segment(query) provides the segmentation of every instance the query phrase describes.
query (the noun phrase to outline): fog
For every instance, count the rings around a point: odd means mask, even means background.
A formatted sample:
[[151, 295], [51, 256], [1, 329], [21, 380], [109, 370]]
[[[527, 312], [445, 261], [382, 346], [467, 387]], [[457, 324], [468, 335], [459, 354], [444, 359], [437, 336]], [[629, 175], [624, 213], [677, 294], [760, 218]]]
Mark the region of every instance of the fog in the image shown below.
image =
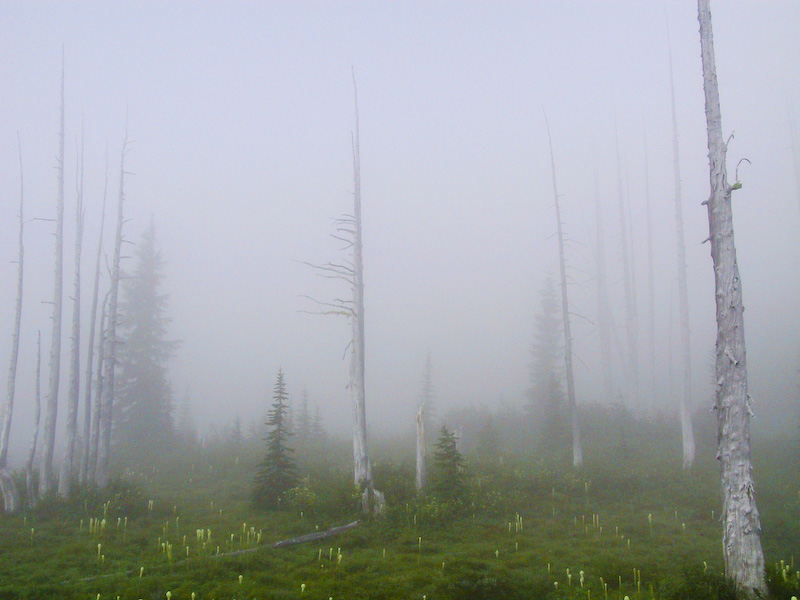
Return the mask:
[[[319, 404], [329, 429], [344, 432], [350, 428], [346, 318], [316, 315], [308, 296], [324, 301], [347, 294], [345, 283], [320, 277], [303, 262], [318, 264], [342, 257], [341, 243], [331, 238], [333, 219], [352, 210], [351, 136], [355, 120], [351, 68], [357, 81], [360, 116], [365, 278], [367, 415], [370, 432], [411, 432], [427, 354], [431, 353], [439, 413], [459, 405], [522, 405], [528, 388], [533, 326], [545, 277], [558, 272], [554, 211], [544, 111], [552, 133], [570, 271], [578, 405], [601, 401], [594, 268], [594, 165], [596, 159], [615, 325], [625, 334], [614, 130], [616, 121], [632, 227], [638, 302], [641, 387], [648, 409], [676, 414], [676, 400], [667, 393], [670, 338], [679, 385], [674, 201], [667, 25], [671, 36], [680, 145], [693, 359], [693, 410], [712, 407], [711, 358], [715, 336], [713, 274], [707, 238], [708, 167], [698, 27], [694, 2], [539, 2], [204, 2], [3, 2], [0, 6], [0, 212], [0, 363], [6, 383], [15, 296], [19, 184], [18, 131], [21, 141], [27, 219], [55, 217], [61, 51], [66, 65], [65, 302], [71, 292], [77, 143], [84, 128], [86, 233], [83, 257], [84, 306], [88, 310], [108, 151], [110, 205], [116, 202], [120, 153], [126, 126], [133, 145], [127, 161], [125, 238], [134, 243], [153, 217], [166, 266], [163, 291], [169, 295], [170, 337], [183, 342], [169, 368], [176, 402], [188, 393], [200, 429], [225, 428], [238, 414], [246, 424], [262, 421], [276, 373], [282, 367], [293, 399], [304, 389]], [[730, 135], [728, 171], [732, 182], [737, 162], [743, 187], [733, 195], [736, 238], [744, 295], [750, 383], [757, 433], [797, 432], [800, 390], [800, 207], [790, 137], [790, 110], [800, 122], [800, 3], [718, 1], [712, 6], [724, 132]], [[43, 382], [46, 378], [52, 292], [53, 225], [46, 221], [28, 221], [25, 236], [25, 299], [11, 452], [18, 459], [30, 438], [36, 330], [43, 331]], [[657, 395], [648, 398], [645, 191], [645, 136], [655, 249]], [[68, 375], [62, 361], [59, 431], [63, 433]], [[71, 305], [65, 303], [63, 345], [67, 357]], [[113, 219], [106, 219], [106, 253], [112, 253]]]

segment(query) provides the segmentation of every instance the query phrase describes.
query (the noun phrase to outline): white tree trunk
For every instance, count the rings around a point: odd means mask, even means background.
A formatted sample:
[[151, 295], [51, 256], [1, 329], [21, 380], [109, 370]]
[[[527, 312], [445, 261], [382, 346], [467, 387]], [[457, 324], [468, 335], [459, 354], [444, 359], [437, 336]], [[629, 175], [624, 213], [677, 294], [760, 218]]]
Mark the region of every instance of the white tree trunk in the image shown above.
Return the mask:
[[121, 154], [119, 192], [117, 210], [117, 218], [114, 256], [112, 266], [112, 273], [109, 297], [108, 318], [107, 353], [105, 357], [105, 369], [102, 405], [100, 411], [100, 417], [98, 441], [97, 462], [95, 474], [95, 482], [101, 489], [108, 485], [111, 453], [111, 441], [113, 410], [115, 395], [115, 380], [117, 339], [116, 332], [118, 317], [118, 297], [120, 281], [120, 270], [123, 219], [124, 194], [125, 158], [128, 150], [127, 131]]
[[367, 434], [365, 408], [365, 343], [363, 269], [361, 221], [360, 158], [357, 96], [356, 98], [356, 125], [353, 146], [354, 176], [353, 269], [352, 293], [353, 299], [352, 332], [352, 347], [350, 371], [350, 392], [354, 414], [353, 450], [354, 460], [354, 479], [356, 486], [372, 487], [372, 477], [367, 448]]
[[[91, 478], [90, 473], [94, 472], [90, 468], [90, 462], [92, 443], [92, 435], [96, 435], [96, 431], [92, 428], [94, 413], [92, 408], [93, 368], [99, 286], [99, 280], [102, 251], [106, 201], [108, 164], [106, 159], [106, 172], [103, 201], [101, 213], [100, 233], [96, 257], [96, 263], [88, 342], [86, 371], [85, 376], [84, 419], [84, 437], [79, 479], [81, 483], [87, 483]], [[96, 447], [95, 449], [95, 461], [96, 459]]]
[[104, 394], [104, 372], [106, 360], [107, 334], [106, 320], [108, 300], [110, 293], [110, 288], [104, 297], [101, 310], [100, 323], [100, 334], [98, 340], [98, 353], [96, 387], [92, 412], [91, 434], [89, 460], [87, 467], [87, 481], [95, 481], [100, 434], [100, 425]]
[[41, 344], [41, 331], [37, 331], [37, 352], [36, 375], [34, 401], [34, 418], [33, 431], [28, 456], [25, 467], [27, 499], [29, 508], [33, 508], [36, 504], [37, 498], [36, 488], [34, 482], [34, 474], [33, 470], [40, 426], [40, 412], [41, 405], [40, 398]]
[[60, 123], [58, 167], [58, 189], [55, 243], [55, 274], [50, 361], [49, 389], [46, 406], [43, 437], [43, 448], [39, 476], [39, 495], [44, 496], [50, 493], [54, 487], [53, 459], [56, 431], [60, 369], [61, 345], [62, 295], [63, 265], [63, 230], [64, 208], [64, 110], [64, 56], [62, 50], [62, 69]]
[[65, 454], [61, 466], [58, 488], [58, 495], [63, 498], [68, 498], [71, 494], [72, 479], [78, 416], [80, 385], [80, 290], [81, 286], [80, 275], [80, 267], [82, 247], [83, 223], [84, 218], [82, 201], [83, 189], [83, 140], [81, 145], [80, 168], [76, 208], [76, 231], [74, 251], [74, 277], [73, 310], [70, 363], [70, 373], [67, 418]]
[[616, 153], [617, 161], [618, 196], [620, 224], [620, 233], [623, 268], [623, 276], [626, 322], [627, 352], [627, 365], [625, 378], [629, 405], [639, 407], [638, 396], [638, 359], [637, 322], [631, 261], [628, 246], [628, 231], [624, 200], [622, 173], [618, 136], [615, 122]]
[[690, 409], [691, 403], [691, 387], [692, 383], [691, 370], [692, 366], [691, 359], [687, 273], [683, 224], [680, 168], [677, 121], [675, 101], [671, 46], [669, 56], [671, 102], [673, 137], [674, 187], [675, 195], [676, 225], [677, 242], [676, 240], [677, 255], [681, 356], [683, 368], [682, 391], [679, 407], [683, 447], [683, 469], [688, 469], [692, 467], [695, 457], [695, 443]]
[[417, 492], [421, 492], [424, 488], [426, 483], [426, 465], [427, 449], [425, 435], [424, 415], [423, 414], [424, 407], [420, 407], [416, 415], [416, 470], [415, 485]]
[[571, 429], [574, 467], [581, 467], [583, 463], [581, 435], [577, 411], [573, 369], [572, 342], [567, 288], [566, 267], [564, 251], [564, 239], [556, 179], [552, 141], [550, 134], [549, 125], [545, 116], [550, 151], [554, 198], [557, 221], [557, 234], [559, 246], [559, 259], [563, 321], [565, 341], [565, 373], [567, 382], [568, 414]]
[[760, 518], [755, 502], [750, 455], [749, 419], [751, 414], [746, 365], [746, 353], [741, 282], [736, 257], [731, 201], [733, 187], [728, 184], [726, 170], [726, 145], [723, 141], [709, 0], [698, 0], [698, 18], [700, 27], [709, 156], [711, 193], [707, 205], [712, 259], [714, 267], [717, 329], [716, 350], [716, 408], [718, 415], [718, 457], [721, 467], [721, 482], [723, 502], [723, 550], [726, 573], [746, 594], [756, 592], [766, 595], [763, 549], [760, 540]]
[[2, 429], [0, 433], [0, 469], [5, 468], [7, 463], [7, 456], [15, 395], [15, 388], [19, 349], [23, 293], [23, 278], [24, 244], [23, 236], [24, 228], [24, 218], [23, 214], [24, 204], [23, 179], [21, 148], [18, 136], [18, 143], [20, 150], [20, 195], [19, 212], [17, 276], [17, 294], [15, 308], [15, 320], [12, 338], [9, 372], [7, 384], [7, 395], [4, 407], [2, 421]]
[[605, 251], [604, 232], [600, 207], [600, 198], [597, 165], [595, 160], [594, 171], [596, 230], [596, 264], [598, 325], [600, 341], [600, 354], [603, 377], [604, 402], [611, 402], [613, 398], [613, 386], [612, 333], [611, 329], [613, 320], [610, 306], [605, 261]]
[[795, 177], [796, 188], [795, 192], [797, 196], [798, 208], [800, 208], [800, 148], [798, 148], [798, 141], [796, 135], [796, 124], [793, 116], [793, 112], [790, 108], [790, 117], [789, 121], [790, 131], [790, 140], [792, 152]]
[[653, 232], [649, 184], [649, 165], [647, 148], [646, 129], [645, 132], [644, 145], [645, 177], [645, 192], [647, 241], [648, 278], [647, 282], [648, 302], [648, 356], [651, 384], [649, 407], [654, 412], [657, 406], [656, 399], [657, 390], [656, 377], [655, 350], [656, 345], [655, 334], [655, 283], [653, 237]]

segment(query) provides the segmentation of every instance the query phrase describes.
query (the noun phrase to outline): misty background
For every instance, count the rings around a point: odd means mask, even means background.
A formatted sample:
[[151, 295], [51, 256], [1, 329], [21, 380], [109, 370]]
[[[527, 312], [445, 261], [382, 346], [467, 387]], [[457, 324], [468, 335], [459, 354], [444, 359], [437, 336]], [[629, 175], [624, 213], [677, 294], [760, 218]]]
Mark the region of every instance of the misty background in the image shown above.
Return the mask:
[[[347, 319], [307, 314], [316, 308], [304, 295], [325, 301], [348, 293], [345, 283], [321, 278], [303, 262], [319, 264], [343, 256], [331, 220], [352, 210], [351, 134], [355, 121], [351, 67], [357, 80], [360, 117], [365, 276], [367, 416], [370, 434], [411, 432], [427, 355], [430, 351], [439, 415], [456, 406], [523, 405], [530, 382], [530, 344], [546, 275], [557, 275], [557, 240], [544, 110], [550, 123], [570, 270], [573, 327], [577, 404], [602, 402], [594, 272], [595, 160], [605, 233], [607, 267], [616, 326], [625, 339], [614, 128], [618, 129], [625, 197], [630, 213], [637, 285], [642, 409], [677, 414], [677, 397], [668, 396], [668, 356], [673, 345], [676, 396], [679, 388], [675, 230], [667, 25], [671, 36], [679, 133], [693, 359], [693, 409], [710, 410], [712, 358], [715, 332], [713, 282], [705, 201], [709, 193], [705, 121], [696, 6], [693, 2], [631, 2], [232, 2], [2, 2], [0, 10], [0, 261], [0, 364], [7, 374], [15, 296], [19, 183], [18, 131], [21, 138], [26, 218], [55, 218], [61, 46], [66, 62], [66, 182], [63, 352], [68, 349], [77, 147], [83, 126], [85, 140], [84, 333], [87, 327], [107, 151], [109, 168], [106, 252], [111, 254], [120, 154], [126, 126], [133, 145], [126, 162], [125, 238], [134, 243], [154, 218], [158, 246], [166, 262], [162, 291], [169, 295], [170, 337], [182, 343], [169, 368], [176, 406], [188, 394], [199, 431], [225, 430], [238, 414], [246, 427], [262, 423], [275, 374], [281, 366], [295, 403], [305, 387], [310, 401], [319, 403], [329, 430], [345, 432], [352, 426], [345, 351], [350, 335]], [[800, 417], [800, 201], [790, 134], [791, 110], [800, 121], [800, 3], [717, 1], [712, 8], [724, 132], [732, 133], [727, 164], [731, 181], [740, 157], [742, 189], [733, 195], [738, 257], [743, 284], [750, 384], [757, 433], [796, 433]], [[30, 220], [25, 231], [25, 290], [11, 460], [17, 463], [31, 434], [36, 330], [42, 330], [42, 379], [46, 382], [53, 279], [53, 223]], [[647, 361], [645, 137], [655, 250], [657, 393], [651, 398]], [[67, 381], [62, 364], [59, 432], [63, 434]]]

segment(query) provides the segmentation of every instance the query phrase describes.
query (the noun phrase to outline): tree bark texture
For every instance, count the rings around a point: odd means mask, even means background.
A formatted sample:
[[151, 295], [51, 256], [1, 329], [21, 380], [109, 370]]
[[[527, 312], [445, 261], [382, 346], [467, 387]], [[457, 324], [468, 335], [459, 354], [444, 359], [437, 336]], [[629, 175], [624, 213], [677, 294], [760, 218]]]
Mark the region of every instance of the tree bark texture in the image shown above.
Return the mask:
[[763, 549], [760, 540], [760, 519], [755, 500], [750, 453], [749, 419], [751, 415], [746, 363], [746, 352], [741, 282], [735, 249], [731, 199], [733, 187], [728, 184], [726, 170], [726, 144], [723, 139], [709, 0], [698, 0], [698, 17], [700, 29], [709, 156], [711, 193], [707, 204], [711, 249], [715, 278], [716, 312], [717, 329], [715, 370], [716, 378], [716, 408], [718, 419], [718, 457], [721, 467], [721, 482], [723, 502], [723, 551], [726, 573], [744, 593], [758, 592], [766, 595]]

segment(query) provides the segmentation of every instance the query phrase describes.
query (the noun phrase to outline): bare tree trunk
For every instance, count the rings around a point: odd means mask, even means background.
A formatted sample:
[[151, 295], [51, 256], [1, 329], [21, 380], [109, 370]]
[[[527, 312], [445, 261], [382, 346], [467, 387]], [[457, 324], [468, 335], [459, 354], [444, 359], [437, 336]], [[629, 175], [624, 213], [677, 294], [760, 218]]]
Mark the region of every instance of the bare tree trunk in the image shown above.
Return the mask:
[[609, 299], [605, 260], [605, 250], [604, 233], [600, 208], [600, 198], [597, 165], [595, 159], [594, 173], [596, 228], [596, 266], [598, 314], [598, 325], [600, 341], [601, 361], [603, 380], [604, 400], [609, 403], [613, 397], [612, 337], [611, 329], [613, 322]]
[[61, 466], [58, 488], [58, 495], [63, 498], [68, 498], [71, 494], [75, 445], [78, 417], [80, 386], [80, 290], [81, 286], [80, 273], [84, 216], [82, 201], [83, 197], [83, 165], [84, 153], [82, 132], [79, 173], [77, 173], [76, 231], [74, 253], [74, 277], [73, 310], [70, 363], [70, 376], [67, 415], [65, 454]]
[[[103, 239], [103, 235], [107, 194], [108, 162], [106, 155], [106, 171], [102, 209], [101, 214], [100, 233], [96, 257], [96, 265], [94, 277], [94, 287], [91, 312], [87, 354], [87, 361], [85, 378], [84, 421], [84, 432], [83, 449], [79, 479], [83, 483], [88, 482], [94, 470], [89, 468], [92, 443], [92, 435], [96, 436], [96, 430], [92, 428], [94, 414], [91, 406], [93, 379], [93, 368], [96, 320], [97, 322], [97, 309], [99, 290], [99, 281]], [[99, 394], [100, 390], [96, 388], [95, 393]], [[102, 371], [102, 362], [98, 369]], [[95, 463], [96, 461], [96, 445], [95, 447]], [[101, 338], [103, 331], [101, 325]]]
[[20, 159], [20, 201], [19, 206], [18, 253], [17, 294], [15, 308], [15, 320], [12, 338], [9, 372], [7, 384], [7, 395], [3, 411], [2, 430], [0, 434], [0, 469], [4, 469], [7, 464], [7, 456], [15, 395], [15, 388], [19, 349], [23, 294], [24, 230], [24, 209], [23, 174], [22, 164], [21, 145], [18, 134], [18, 143]]
[[557, 220], [557, 234], [559, 245], [559, 258], [561, 289], [563, 322], [565, 339], [565, 373], [567, 382], [568, 414], [572, 433], [573, 467], [581, 467], [583, 463], [582, 448], [580, 428], [577, 411], [572, 358], [572, 341], [570, 325], [570, 318], [567, 289], [566, 265], [564, 251], [564, 240], [558, 193], [557, 191], [553, 149], [549, 126], [545, 114], [545, 120], [547, 128], [550, 153], [555, 207]]
[[682, 391], [679, 407], [683, 447], [683, 469], [692, 468], [695, 458], [696, 449], [690, 409], [691, 403], [692, 368], [691, 353], [687, 275], [682, 210], [682, 200], [677, 121], [675, 101], [671, 46], [668, 34], [669, 52], [671, 103], [673, 134], [673, 148], [677, 249], [678, 291], [681, 355], [683, 368]]
[[424, 489], [426, 482], [426, 465], [427, 449], [425, 435], [425, 428], [423, 411], [425, 407], [421, 406], [416, 415], [416, 469], [415, 486], [418, 493]]
[[655, 410], [656, 404], [656, 392], [657, 388], [656, 381], [655, 348], [656, 344], [655, 335], [655, 283], [654, 264], [653, 231], [649, 185], [649, 165], [647, 147], [646, 131], [645, 129], [644, 148], [645, 172], [645, 192], [647, 240], [648, 280], [647, 284], [648, 298], [648, 334], [649, 339], [648, 356], [651, 384], [649, 409]]
[[751, 413], [746, 364], [746, 353], [741, 282], [736, 255], [731, 200], [732, 190], [742, 186], [737, 182], [732, 186], [728, 184], [726, 170], [726, 144], [723, 140], [709, 0], [698, 0], [698, 17], [700, 28], [709, 156], [711, 193], [707, 205], [712, 259], [714, 267], [717, 329], [716, 348], [716, 408], [718, 416], [718, 457], [721, 467], [721, 482], [723, 502], [723, 550], [726, 573], [744, 593], [767, 593], [763, 552], [760, 539], [760, 519], [755, 500], [751, 466], [749, 421]]
[[7, 457], [15, 394], [15, 388], [18, 359], [23, 297], [24, 220], [23, 213], [24, 206], [23, 175], [21, 145], [18, 134], [18, 144], [20, 160], [20, 192], [19, 215], [17, 293], [15, 308], [15, 320], [12, 338], [9, 372], [7, 385], [8, 391], [3, 412], [2, 429], [0, 433], [0, 488], [3, 496], [5, 513], [14, 513], [19, 507], [19, 496], [13, 479], [7, 468]]
[[627, 342], [627, 362], [626, 377], [628, 401], [632, 406], [638, 406], [638, 358], [637, 325], [634, 291], [632, 280], [632, 269], [628, 246], [628, 231], [625, 210], [621, 164], [619, 148], [619, 143], [615, 120], [615, 128], [618, 186], [618, 197], [624, 286]]
[[798, 148], [798, 141], [796, 135], [796, 124], [793, 116], [793, 112], [790, 106], [790, 117], [789, 121], [790, 131], [790, 138], [793, 160], [795, 174], [796, 190], [798, 204], [798, 208], [800, 208], [800, 148]]
[[100, 335], [98, 341], [98, 357], [96, 385], [92, 415], [90, 449], [88, 465], [87, 466], [87, 481], [94, 481], [97, 467], [97, 459], [100, 435], [100, 425], [104, 394], [104, 371], [106, 360], [107, 333], [106, 320], [108, 300], [110, 293], [109, 289], [104, 298], [101, 310], [100, 325]]
[[121, 153], [119, 191], [117, 213], [117, 219], [114, 256], [113, 260], [108, 312], [108, 334], [107, 338], [108, 354], [105, 358], [105, 370], [102, 406], [100, 412], [99, 440], [95, 476], [95, 482], [99, 488], [104, 488], [108, 485], [111, 451], [111, 441], [113, 408], [115, 393], [116, 350], [117, 342], [116, 329], [118, 318], [118, 296], [120, 280], [120, 269], [123, 221], [125, 160], [128, 150], [127, 131]]
[[64, 131], [65, 127], [64, 86], [64, 57], [62, 49], [62, 69], [60, 123], [58, 169], [58, 191], [55, 242], [55, 273], [52, 333], [50, 353], [50, 367], [49, 390], [45, 414], [43, 448], [39, 477], [39, 495], [43, 497], [51, 492], [54, 487], [53, 458], [56, 430], [60, 372], [63, 260], [64, 181]]
[[367, 502], [365, 508], [370, 513], [373, 509], [373, 498], [374, 494], [372, 474], [367, 447], [367, 432], [365, 406], [365, 347], [364, 302], [361, 208], [360, 152], [357, 93], [354, 77], [354, 86], [356, 117], [356, 124], [353, 143], [354, 179], [354, 204], [352, 240], [353, 244], [353, 271], [352, 292], [353, 296], [352, 335], [352, 349], [350, 371], [350, 391], [354, 414], [353, 450], [354, 462], [354, 483], [365, 490]]
[[34, 421], [33, 430], [28, 457], [25, 468], [27, 497], [29, 508], [33, 508], [36, 505], [37, 499], [33, 468], [37, 446], [40, 422], [40, 412], [41, 404], [40, 400], [41, 342], [41, 332], [37, 331], [37, 353], [36, 374], [34, 403]]

